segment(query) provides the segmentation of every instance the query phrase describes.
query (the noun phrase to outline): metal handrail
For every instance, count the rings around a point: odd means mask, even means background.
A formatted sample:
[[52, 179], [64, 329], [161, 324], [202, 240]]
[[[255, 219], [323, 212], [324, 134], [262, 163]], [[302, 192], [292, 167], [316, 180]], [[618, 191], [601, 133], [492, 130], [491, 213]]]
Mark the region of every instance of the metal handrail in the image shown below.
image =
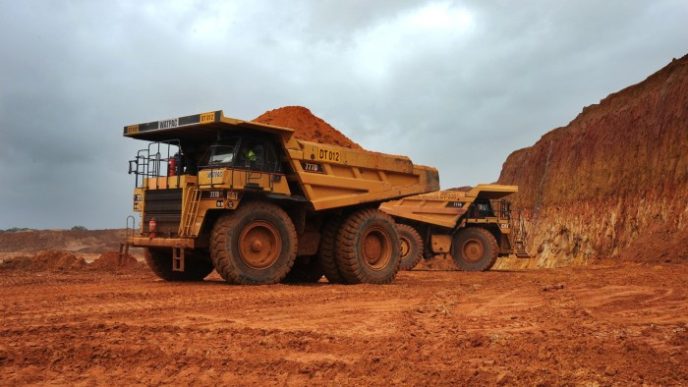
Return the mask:
[[[169, 177], [170, 173], [168, 166], [169, 160], [175, 157], [175, 155], [171, 155], [172, 151], [172, 146], [176, 146], [178, 150], [175, 154], [179, 155], [180, 161], [183, 157], [180, 140], [176, 139], [172, 139], [164, 142], [152, 142], [148, 144], [147, 148], [140, 149], [137, 153], [134, 160], [129, 160], [129, 174], [135, 174], [135, 187], [141, 188], [145, 185], [146, 178]], [[181, 177], [181, 173], [175, 173], [177, 180], [177, 185], [179, 186]], [[162, 170], [163, 172], [162, 163], [165, 163], [165, 169], [166, 173], [163, 177]], [[155, 189], [158, 188], [157, 178], [155, 184]], [[180, 165], [176, 168], [183, 168]]]

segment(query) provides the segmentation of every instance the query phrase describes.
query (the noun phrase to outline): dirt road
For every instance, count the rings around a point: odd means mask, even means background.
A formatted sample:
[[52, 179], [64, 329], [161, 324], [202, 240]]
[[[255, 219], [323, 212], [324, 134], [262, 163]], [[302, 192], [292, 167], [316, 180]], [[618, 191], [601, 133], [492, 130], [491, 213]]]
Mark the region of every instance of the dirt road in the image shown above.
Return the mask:
[[508, 272], [464, 273], [452, 271], [401, 272], [396, 283], [386, 286], [360, 285], [281, 285], [254, 287], [228, 286], [212, 278], [201, 283], [183, 284], [161, 282], [145, 272], [121, 275], [84, 272], [68, 274], [0, 273], [0, 385], [31, 383], [88, 384], [176, 383], [187, 384], [364, 384], [385, 385], [391, 383], [440, 385], [471, 384], [642, 384], [676, 385], [688, 381], [688, 264], [657, 265], [625, 265]]

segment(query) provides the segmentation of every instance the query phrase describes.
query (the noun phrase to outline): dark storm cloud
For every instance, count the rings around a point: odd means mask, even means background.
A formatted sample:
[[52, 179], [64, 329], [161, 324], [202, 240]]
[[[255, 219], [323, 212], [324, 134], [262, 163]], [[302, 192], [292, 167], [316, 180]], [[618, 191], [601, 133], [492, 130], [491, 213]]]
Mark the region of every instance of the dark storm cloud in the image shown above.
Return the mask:
[[495, 181], [504, 158], [514, 149], [529, 145], [551, 128], [566, 124], [585, 106], [649, 75], [672, 59], [686, 53], [688, 8], [683, 1], [492, 1], [419, 1], [165, 2], [0, 2], [0, 180], [0, 226], [65, 227], [80, 224], [90, 227], [119, 227], [129, 212], [132, 180], [126, 173], [126, 162], [142, 144], [121, 137], [122, 125], [216, 109], [241, 118], [253, 118], [265, 110], [285, 105], [305, 105], [369, 149], [409, 155], [417, 162], [438, 166], [444, 187]]

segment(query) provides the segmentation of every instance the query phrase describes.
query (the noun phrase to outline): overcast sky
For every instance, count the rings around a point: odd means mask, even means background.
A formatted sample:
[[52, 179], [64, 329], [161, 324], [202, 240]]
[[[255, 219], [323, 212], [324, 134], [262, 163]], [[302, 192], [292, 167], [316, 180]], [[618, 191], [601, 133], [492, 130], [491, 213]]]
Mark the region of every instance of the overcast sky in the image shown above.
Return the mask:
[[640, 81], [675, 58], [688, 53], [688, 0], [561, 1], [539, 0], [404, 1], [400, 0], [352, 1], [151, 1], [0, 1], [0, 227], [65, 228], [78, 224], [91, 228], [121, 227], [130, 211], [134, 176], [127, 175], [127, 162], [144, 143], [121, 137], [123, 125], [220, 109], [227, 115], [250, 120], [267, 110], [286, 105], [304, 105], [367, 149], [410, 156], [415, 162], [439, 167], [442, 188], [495, 181], [503, 162], [511, 151], [533, 144], [545, 132], [568, 123], [586, 106], [621, 88]]

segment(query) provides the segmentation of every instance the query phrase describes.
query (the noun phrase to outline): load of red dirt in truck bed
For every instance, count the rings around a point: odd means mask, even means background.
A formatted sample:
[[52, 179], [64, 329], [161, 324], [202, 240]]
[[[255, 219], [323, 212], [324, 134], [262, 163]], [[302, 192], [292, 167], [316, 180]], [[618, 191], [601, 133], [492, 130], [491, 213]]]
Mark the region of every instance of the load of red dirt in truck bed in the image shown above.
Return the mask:
[[309, 109], [299, 106], [287, 106], [265, 112], [252, 121], [256, 122], [295, 129], [295, 138], [307, 141], [311, 141], [326, 144], [330, 144], [355, 149], [362, 149], [362, 147], [320, 118], [314, 115]]

